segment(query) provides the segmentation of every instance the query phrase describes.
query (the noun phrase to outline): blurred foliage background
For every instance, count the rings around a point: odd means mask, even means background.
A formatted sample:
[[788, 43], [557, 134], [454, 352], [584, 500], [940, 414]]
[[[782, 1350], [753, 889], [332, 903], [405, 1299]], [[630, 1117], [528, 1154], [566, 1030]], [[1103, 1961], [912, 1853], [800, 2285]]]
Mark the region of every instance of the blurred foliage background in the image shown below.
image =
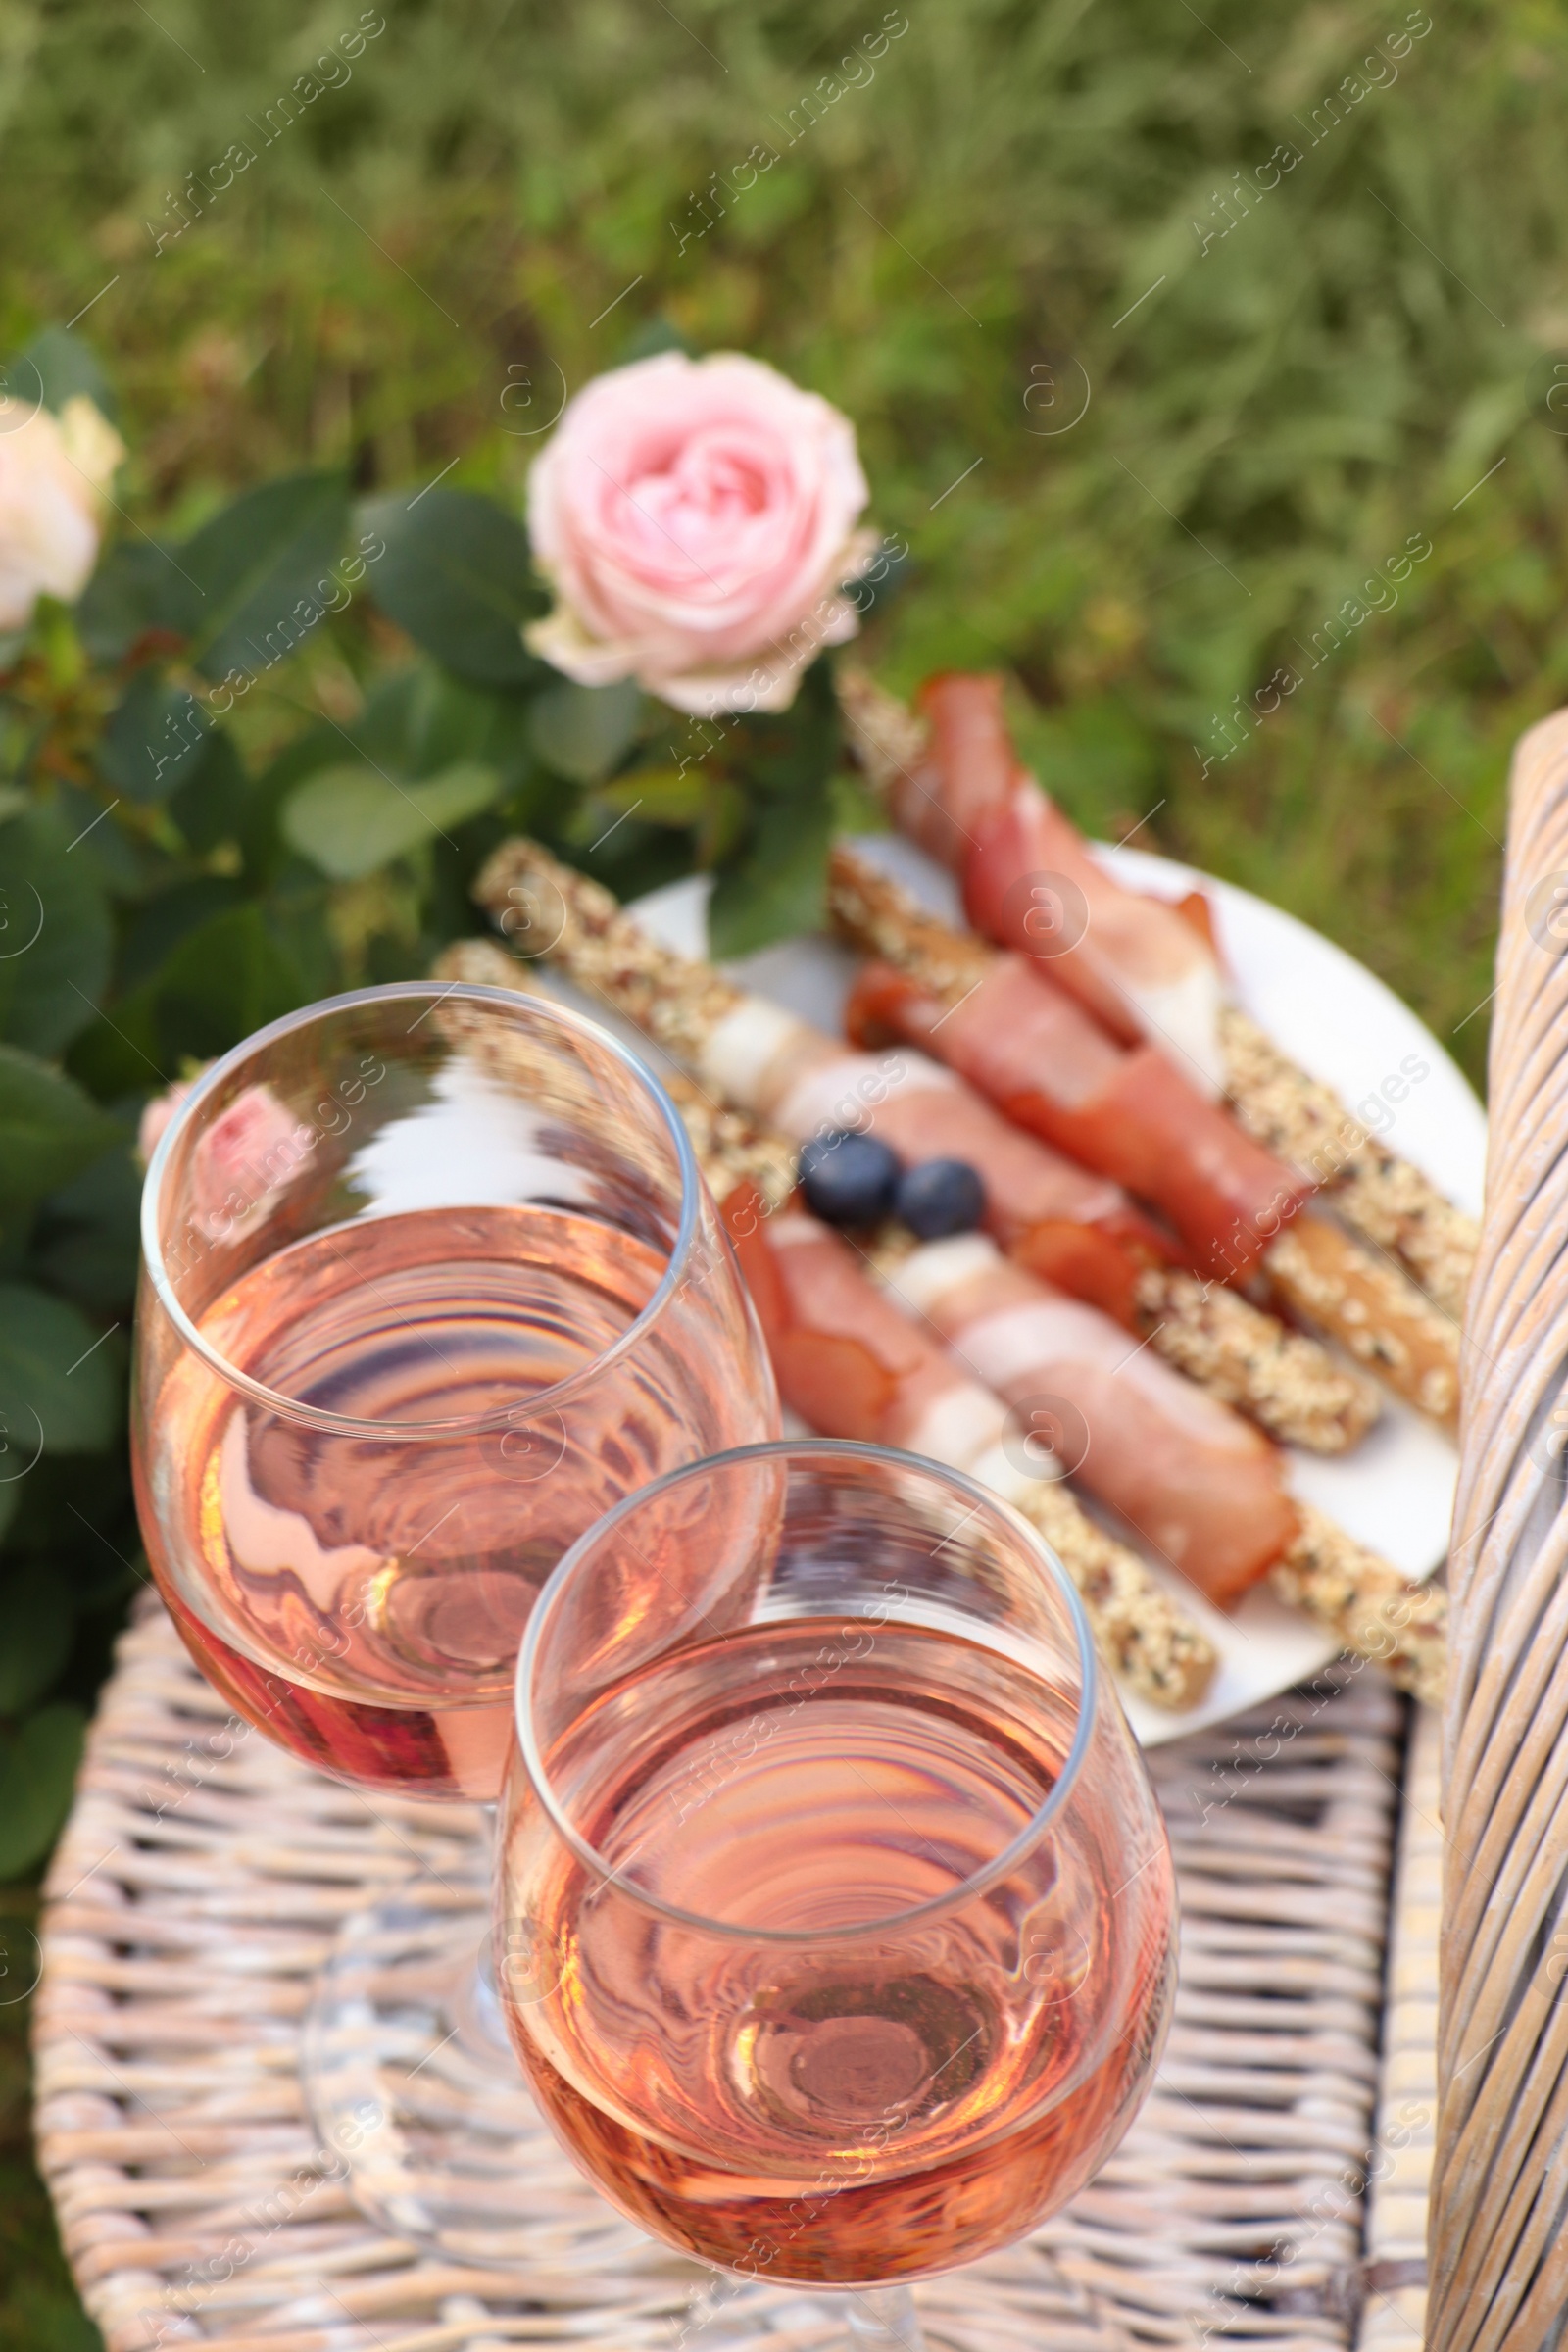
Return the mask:
[[[118, 1435], [134, 1244], [133, 1116], [150, 1088], [305, 994], [409, 968], [465, 926], [464, 874], [501, 824], [523, 816], [586, 855], [627, 764], [661, 773], [681, 721], [623, 710], [599, 743], [527, 662], [487, 679], [418, 608], [416, 546], [264, 677], [160, 793], [133, 763], [215, 675], [172, 613], [157, 663], [138, 665], [152, 542], [195, 550], [232, 584], [237, 532], [322, 565], [394, 510], [469, 528], [475, 492], [515, 520], [528, 466], [567, 387], [662, 344], [753, 350], [842, 406], [858, 425], [879, 526], [908, 542], [899, 592], [874, 607], [860, 650], [900, 688], [941, 663], [1005, 666], [1027, 751], [1082, 823], [1189, 858], [1287, 905], [1385, 974], [1480, 1078], [1510, 741], [1565, 694], [1563, 630], [1568, 256], [1559, 175], [1568, 22], [1544, 1], [1172, 9], [1161, 0], [683, 0], [678, 17], [659, 0], [387, 0], [375, 9], [210, 0], [0, 0], [0, 163], [12, 226], [0, 281], [0, 345], [101, 379], [130, 452], [95, 618], [47, 613], [9, 711], [1, 845], [43, 882], [69, 952], [4, 1029], [14, 1094], [45, 1086], [64, 1158], [0, 1205], [0, 1265], [44, 1380], [74, 1335], [101, 1346], [17, 1503], [0, 1568], [0, 2024], [7, 2138], [0, 2161], [0, 2348], [90, 2345], [27, 2157], [22, 2029], [38, 1864], [65, 1801], [82, 1721], [140, 1563]], [[325, 773], [366, 758], [432, 787], [445, 846], [392, 840], [372, 870], [340, 871]], [[623, 890], [675, 869], [734, 826], [724, 774], [699, 774], [621, 824], [602, 868]], [[782, 745], [779, 789], [843, 796], [808, 705]], [[532, 608], [513, 532], [491, 550], [519, 611]], [[232, 505], [277, 476], [295, 482], [280, 508]], [[69, 868], [65, 843], [120, 798]], [[316, 821], [281, 813], [314, 777]]]

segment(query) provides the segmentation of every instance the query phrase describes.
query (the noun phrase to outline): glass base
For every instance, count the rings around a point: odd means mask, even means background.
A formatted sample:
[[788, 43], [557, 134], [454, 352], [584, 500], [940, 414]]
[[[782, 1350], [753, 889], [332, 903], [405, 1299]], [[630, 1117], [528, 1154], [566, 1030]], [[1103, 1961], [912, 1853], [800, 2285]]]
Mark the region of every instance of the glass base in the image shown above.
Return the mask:
[[858, 2352], [927, 2352], [910, 2291], [904, 2287], [856, 2291], [843, 2298], [843, 2308], [848, 2325], [848, 2344]]
[[305, 2026], [301, 2069], [306, 2100], [321, 2147], [361, 2210], [389, 2233], [458, 2263], [561, 2276], [564, 2250], [573, 2271], [587, 2264], [624, 2273], [628, 2267], [687, 2290], [703, 2275], [617, 2217], [569, 2164], [533, 2104], [505, 2031], [489, 1962], [491, 1865], [481, 1846], [469, 1874], [456, 1864], [444, 1877], [418, 1876], [347, 1923], [314, 1991]]
[[648, 2236], [613, 2211], [577, 2170], [537, 2111], [505, 2030], [491, 1964], [491, 1857], [485, 1841], [442, 1876], [418, 1875], [347, 1922], [314, 1987], [303, 2035], [301, 2082], [321, 2153], [361, 2211], [389, 2234], [455, 2265], [496, 2272], [495, 2294], [483, 2293], [472, 2317], [595, 2300], [596, 2279], [608, 2307], [632, 2298], [641, 2317], [657, 2314], [672, 2344], [717, 2352], [795, 2345], [797, 2329], [816, 2328], [812, 2345], [918, 2345], [919, 2338], [856, 2335], [847, 2309], [863, 2298], [774, 2289], [725, 2277]]
[[[807, 2340], [815, 2352], [994, 2352], [994, 2330], [966, 2305], [961, 2271], [922, 2291], [934, 2303], [923, 2337], [906, 2289], [811, 2290], [747, 2284], [685, 2258], [623, 2221], [577, 2171], [536, 2110], [506, 2034], [490, 1965], [492, 1860], [481, 1842], [466, 1866], [455, 1861], [444, 1876], [420, 1875], [347, 1922], [314, 1988], [303, 2036], [301, 2079], [324, 2164], [341, 2178], [358, 2208], [391, 2235], [457, 2265], [511, 2275], [480, 2296], [472, 2317], [545, 2305], [592, 2303], [597, 2278], [610, 2306], [632, 2294], [642, 2323], [657, 2313], [672, 2344], [707, 2352], [793, 2351]], [[1029, 2250], [1036, 2290], [1056, 2267]], [[1064, 2319], [1080, 2298], [1064, 2293]]]

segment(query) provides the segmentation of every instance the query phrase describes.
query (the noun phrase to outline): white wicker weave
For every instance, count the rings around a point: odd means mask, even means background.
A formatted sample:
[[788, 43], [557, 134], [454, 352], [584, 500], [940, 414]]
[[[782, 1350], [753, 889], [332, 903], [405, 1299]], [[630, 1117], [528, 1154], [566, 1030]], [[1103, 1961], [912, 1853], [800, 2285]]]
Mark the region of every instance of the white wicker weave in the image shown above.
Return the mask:
[[[477, 1824], [461, 1810], [363, 1798], [303, 1767], [234, 1721], [188, 1662], [162, 1609], [148, 1605], [126, 1636], [94, 1727], [74, 1811], [52, 1869], [36, 2027], [39, 2152], [83, 2296], [114, 2352], [191, 2342], [241, 2352], [478, 2352], [520, 2342], [629, 2352], [692, 2343], [703, 2276], [616, 2221], [563, 2160], [541, 2182], [536, 2257], [524, 2278], [438, 2267], [360, 2220], [312, 2143], [295, 2069], [307, 1982], [344, 1918], [413, 1869], [466, 1847]], [[932, 2342], [970, 2352], [1071, 2352], [1241, 2338], [1284, 2352], [1351, 2345], [1362, 2295], [1363, 2175], [1385, 2170], [1374, 2141], [1389, 1900], [1405, 1708], [1370, 1669], [1327, 1676], [1318, 1687], [1159, 1751], [1152, 1760], [1178, 1856], [1185, 1923], [1176, 2025], [1154, 2092], [1124, 2147], [1069, 2211], [1009, 2253], [917, 2290]], [[827, 2341], [822, 2307], [752, 2289], [747, 2308], [799, 2352]], [[1389, 2180], [1374, 2214], [1374, 2263], [1405, 2258], [1421, 2228]], [[1411, 2035], [1423, 2032], [1432, 1960], [1402, 1928], [1396, 1965], [1409, 1980]], [[1374, 2267], [1367, 2344], [1395, 2352], [1380, 2314], [1399, 2301]], [[732, 2306], [704, 2322], [704, 2352], [724, 2344]], [[1407, 1831], [1405, 1880], [1428, 1868]], [[1391, 2072], [1383, 2102], [1411, 2095]]]

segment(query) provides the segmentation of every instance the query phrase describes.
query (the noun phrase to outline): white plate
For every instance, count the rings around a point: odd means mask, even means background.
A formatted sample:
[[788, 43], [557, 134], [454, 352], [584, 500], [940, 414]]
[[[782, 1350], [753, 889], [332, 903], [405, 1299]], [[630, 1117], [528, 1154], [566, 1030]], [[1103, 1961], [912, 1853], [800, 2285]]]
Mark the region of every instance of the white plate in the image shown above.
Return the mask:
[[[1289, 914], [1240, 889], [1148, 853], [1095, 846], [1095, 855], [1134, 887], [1174, 899], [1199, 886], [1208, 894], [1239, 1001], [1301, 1065], [1333, 1086], [1350, 1107], [1366, 1102], [1408, 1059], [1427, 1066], [1396, 1107], [1382, 1103], [1396, 1147], [1466, 1209], [1479, 1214], [1485, 1164], [1485, 1112], [1461, 1073], [1408, 1007], [1356, 960]], [[1412, 1577], [1426, 1578], [1446, 1556], [1458, 1457], [1447, 1440], [1416, 1414], [1389, 1397], [1379, 1426], [1348, 1457], [1325, 1458], [1287, 1448], [1289, 1485]], [[1221, 1615], [1162, 1564], [1151, 1559], [1152, 1570], [1173, 1589], [1215, 1642], [1220, 1663], [1202, 1704], [1177, 1716], [1123, 1695], [1127, 1711], [1144, 1745], [1156, 1745], [1290, 1689], [1338, 1654], [1333, 1641], [1263, 1592], [1254, 1592], [1233, 1615]], [[729, 968], [737, 979], [836, 1035], [855, 960], [833, 942], [814, 936], [783, 943]], [[706, 956], [708, 881], [690, 877], [638, 900], [629, 911], [673, 951]], [[894, 836], [875, 836], [856, 845], [950, 919], [959, 915], [955, 881], [910, 845]], [[655, 1061], [646, 1040], [621, 1032]]]

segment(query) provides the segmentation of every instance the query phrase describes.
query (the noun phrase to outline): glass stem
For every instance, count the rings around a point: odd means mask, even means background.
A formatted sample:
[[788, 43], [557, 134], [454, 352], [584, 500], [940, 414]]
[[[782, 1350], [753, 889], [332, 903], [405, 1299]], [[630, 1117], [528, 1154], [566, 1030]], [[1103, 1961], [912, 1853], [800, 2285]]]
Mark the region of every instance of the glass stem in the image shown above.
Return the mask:
[[[460, 1991], [457, 2007], [467, 2032], [467, 2038], [504, 2054], [510, 2074], [517, 2065], [509, 2039], [496, 1978], [493, 1941], [487, 1933], [479, 1941], [470, 1980]], [[481, 1807], [484, 1823], [482, 1834], [492, 1876], [498, 1841], [498, 1808], [492, 1804]]]
[[846, 2298], [849, 2327], [849, 2341], [855, 2352], [924, 2352], [924, 2339], [908, 2287], [897, 2287], [852, 2290]]

